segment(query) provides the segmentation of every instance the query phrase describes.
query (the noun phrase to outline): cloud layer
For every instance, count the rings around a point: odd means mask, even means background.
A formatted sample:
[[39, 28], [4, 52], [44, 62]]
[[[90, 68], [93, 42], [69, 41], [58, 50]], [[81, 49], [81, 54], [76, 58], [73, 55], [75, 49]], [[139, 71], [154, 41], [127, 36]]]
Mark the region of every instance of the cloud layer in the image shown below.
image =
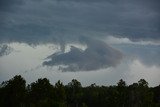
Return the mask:
[[160, 9], [159, 4], [160, 4], [159, 0], [132, 0], [134, 1], [122, 0], [115, 1], [109, 0], [26, 0], [28, 1], [20, 0], [0, 0], [0, 19], [1, 17], [0, 24], [0, 41], [3, 42], [13, 41], [20, 42], [32, 43], [43, 42], [71, 42], [76, 41], [78, 37], [84, 36], [92, 38], [101, 38], [108, 36], [108, 34], [120, 37], [124, 37], [128, 38], [132, 40], [155, 40], [160, 39], [160, 15], [159, 13]]

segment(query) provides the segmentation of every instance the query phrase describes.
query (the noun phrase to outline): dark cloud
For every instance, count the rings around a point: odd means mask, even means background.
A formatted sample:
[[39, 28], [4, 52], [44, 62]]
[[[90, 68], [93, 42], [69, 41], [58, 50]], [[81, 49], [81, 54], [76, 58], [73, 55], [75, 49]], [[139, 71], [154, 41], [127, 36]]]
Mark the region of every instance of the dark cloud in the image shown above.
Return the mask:
[[12, 48], [7, 45], [0, 45], [0, 57], [6, 55], [10, 54], [13, 50]]
[[42, 64], [45, 65], [50, 66], [61, 65], [65, 65], [68, 67], [61, 67], [60, 69], [63, 71], [86, 71], [97, 70], [102, 68], [113, 67], [120, 63], [120, 61], [122, 58], [122, 54], [120, 51], [116, 50], [104, 43], [100, 41], [94, 40], [87, 40], [85, 41], [88, 47], [84, 50], [82, 50], [73, 46], [72, 46], [70, 51], [66, 53], [62, 53], [54, 54], [48, 57], [52, 59], [50, 61], [46, 61]]
[[[84, 36], [94, 38], [92, 37], [100, 38], [108, 36], [106, 35], [111, 35], [130, 38], [132, 40], [160, 40], [160, 20], [159, 22], [160, 17], [159, 10], [160, 12], [159, 4], [160, 4], [159, 0], [131, 0], [133, 1], [123, 0], [114, 1], [112, 0], [43, 0], [39, 1], [35, 0], [29, 0], [25, 1], [21, 0], [1, 0], [0, 7], [0, 17], [4, 17], [0, 21], [0, 41], [7, 41], [30, 42], [32, 43], [49, 41], [51, 42], [56, 41], [60, 42], [73, 41], [77, 40], [78, 37]], [[14, 12], [6, 12], [3, 8], [10, 10], [14, 10]]]
[[14, 11], [12, 9], [16, 8], [15, 7], [19, 5], [23, 5], [24, 4], [24, 0], [0, 0], [0, 11]]
[[[23, 42], [31, 44], [54, 42], [61, 44], [61, 49], [64, 50], [65, 46], [68, 42], [80, 42], [79, 38], [83, 37], [92, 38], [91, 41], [97, 38], [102, 39], [109, 35], [110, 36], [123, 37], [128, 38], [133, 41], [147, 40], [152, 41], [160, 41], [160, 5], [160, 0], [115, 0], [67, 0], [25, 0], [0, 0], [0, 42]], [[99, 53], [95, 50], [98, 48], [103, 49], [99, 51], [110, 49], [102, 46], [97, 47], [87, 41], [88, 48], [84, 51], [81, 52], [78, 48], [72, 47], [72, 50], [68, 53], [57, 55], [56, 54], [57, 58], [62, 57], [69, 56], [73, 53], [75, 54], [80, 53], [86, 57], [86, 55], [91, 54], [88, 52]], [[77, 67], [82, 67], [78, 69], [83, 69], [84, 65], [76, 64]], [[92, 69], [87, 64], [86, 70], [88, 68]], [[100, 62], [98, 66], [97, 69], [101, 66]], [[89, 63], [90, 59], [89, 59], [85, 62]], [[105, 66], [110, 63], [105, 62]], [[99, 63], [99, 59], [95, 60]], [[98, 58], [101, 58], [100, 55]], [[109, 51], [105, 51], [106, 53]]]

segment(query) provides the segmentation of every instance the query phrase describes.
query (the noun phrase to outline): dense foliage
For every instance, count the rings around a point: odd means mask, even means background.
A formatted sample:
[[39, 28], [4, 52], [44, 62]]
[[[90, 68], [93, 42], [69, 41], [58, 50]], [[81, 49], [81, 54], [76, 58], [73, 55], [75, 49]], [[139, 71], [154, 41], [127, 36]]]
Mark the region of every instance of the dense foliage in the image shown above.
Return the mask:
[[0, 90], [0, 106], [3, 107], [160, 107], [160, 85], [154, 88], [148, 87], [148, 83], [143, 79], [139, 80], [138, 83], [134, 83], [128, 86], [126, 84], [122, 79], [118, 82], [116, 86], [98, 86], [95, 84], [91, 84], [90, 86], [86, 87], [82, 87], [81, 83], [75, 79], [74, 79], [67, 85], [63, 85], [63, 83], [59, 81], [54, 85], [50, 84], [49, 80], [45, 78], [41, 79], [39, 79], [35, 82], [31, 83], [30, 85], [26, 86], [26, 81], [19, 75], [7, 81], [1, 83]]

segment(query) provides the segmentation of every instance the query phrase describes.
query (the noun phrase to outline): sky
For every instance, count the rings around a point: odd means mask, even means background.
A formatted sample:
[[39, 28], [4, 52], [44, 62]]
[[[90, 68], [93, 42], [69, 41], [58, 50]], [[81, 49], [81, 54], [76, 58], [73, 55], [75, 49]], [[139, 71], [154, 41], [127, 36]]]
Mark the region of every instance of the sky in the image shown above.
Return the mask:
[[94, 83], [101, 85], [115, 85], [120, 79], [124, 79], [129, 85], [137, 81], [142, 78], [147, 80], [150, 86], [155, 86], [160, 84], [160, 19], [160, 0], [119, 0], [115, 1], [111, 0], [0, 0], [0, 82], [4, 81], [11, 78], [15, 75], [21, 75], [26, 79], [27, 83], [33, 82], [39, 78], [43, 78], [45, 77], [49, 79], [52, 84], [59, 80], [66, 84], [75, 78], [81, 82], [84, 86]]

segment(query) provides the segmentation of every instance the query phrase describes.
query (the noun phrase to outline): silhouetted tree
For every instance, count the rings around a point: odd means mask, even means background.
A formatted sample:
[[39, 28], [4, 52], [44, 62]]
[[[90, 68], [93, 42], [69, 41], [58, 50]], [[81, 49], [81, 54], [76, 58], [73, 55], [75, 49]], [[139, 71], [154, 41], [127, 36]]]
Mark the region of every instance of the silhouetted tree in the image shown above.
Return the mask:
[[67, 106], [66, 102], [67, 104], [66, 99], [66, 95], [65, 88], [62, 82], [60, 82], [60, 79], [55, 85], [55, 95], [54, 93], [55, 97], [54, 95], [55, 99], [55, 106], [58, 107], [67, 107]]
[[0, 101], [2, 106], [5, 107], [20, 107], [25, 105], [25, 101], [26, 89], [26, 81], [19, 75], [16, 76], [8, 81], [3, 82], [1, 85], [2, 89], [1, 87], [1, 94], [0, 92], [1, 96]]
[[141, 79], [137, 82], [139, 83], [134, 83], [128, 87], [131, 87], [129, 88], [130, 94], [130, 101], [129, 103], [131, 107], [138, 107], [136, 106], [145, 107], [152, 107], [153, 105], [153, 91], [152, 93], [148, 86], [148, 82], [147, 82], [143, 79]]
[[125, 81], [124, 82], [121, 78], [117, 84], [118, 85], [117, 88], [118, 95], [117, 93], [118, 97], [117, 95], [118, 100], [118, 104], [117, 102], [118, 106], [119, 107], [125, 107], [127, 104], [128, 95], [127, 88]]
[[121, 79], [115, 86], [98, 86], [95, 84], [90, 84], [92, 85], [86, 87], [82, 87], [81, 83], [75, 79], [72, 80], [68, 85], [64, 86], [62, 82], [58, 81], [54, 86], [50, 84], [49, 80], [45, 78], [41, 79], [39, 79], [35, 82], [32, 83], [26, 87], [26, 81], [19, 75], [18, 75], [13, 78], [7, 81], [3, 82], [0, 86], [0, 107], [160, 107], [160, 85], [156, 87], [151, 88], [148, 86], [148, 82], [143, 79], [141, 79], [136, 83], [130, 84], [132, 85], [127, 86], [125, 81]]
[[53, 101], [53, 96], [54, 98], [53, 93], [53, 87], [50, 83], [48, 79], [44, 78], [45, 79], [39, 79], [35, 82], [28, 86], [29, 94], [30, 101], [32, 106], [47, 107], [51, 106]]
[[70, 83], [69, 82], [67, 86], [68, 90], [67, 89], [68, 98], [67, 99], [71, 106], [76, 107], [78, 107], [81, 102], [82, 92], [82, 87], [80, 82], [75, 79], [73, 79]]
[[154, 98], [153, 99], [155, 103], [155, 107], [160, 107], [160, 85], [158, 86], [157, 86], [153, 88], [151, 88], [153, 93], [154, 93]]

